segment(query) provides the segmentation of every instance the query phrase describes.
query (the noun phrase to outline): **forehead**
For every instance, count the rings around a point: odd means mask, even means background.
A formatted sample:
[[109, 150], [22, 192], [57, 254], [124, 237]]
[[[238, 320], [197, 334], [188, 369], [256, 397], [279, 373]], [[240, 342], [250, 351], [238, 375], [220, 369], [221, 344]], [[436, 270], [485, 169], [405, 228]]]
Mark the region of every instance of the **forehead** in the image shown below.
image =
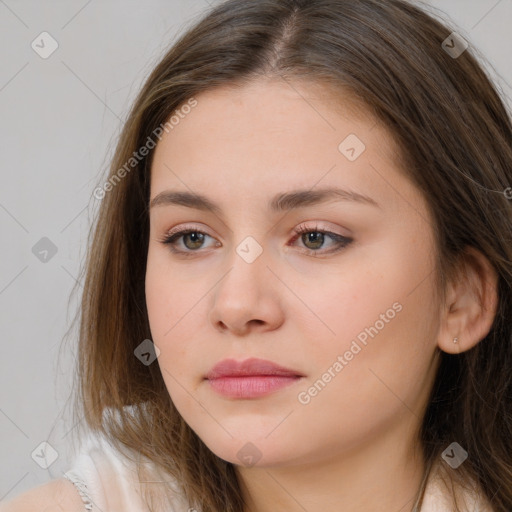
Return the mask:
[[[211, 139], [220, 136], [229, 136], [231, 142], [240, 144], [242, 140], [261, 139], [266, 134], [270, 139], [275, 135], [305, 135], [317, 144], [320, 137], [326, 138], [326, 144], [336, 140], [347, 130], [358, 131], [361, 136], [368, 130], [372, 131], [379, 122], [363, 104], [363, 102], [347, 92], [334, 91], [332, 87], [319, 83], [272, 78], [259, 80], [243, 84], [229, 84], [206, 91], [194, 96], [198, 104], [186, 116], [180, 115], [182, 121], [171, 130], [175, 138], [183, 136], [189, 138], [191, 134], [197, 140]], [[384, 137], [388, 139], [386, 147], [392, 142], [391, 137], [381, 126], [375, 138]], [[206, 137], [201, 137], [200, 129]]]
[[[250, 194], [265, 185], [269, 191], [319, 186], [340, 185], [354, 189], [364, 185], [368, 194], [381, 192], [382, 185], [376, 177], [378, 169], [389, 174], [396, 166], [396, 147], [390, 134], [365, 110], [348, 94], [344, 95], [319, 83], [292, 82], [282, 79], [256, 81], [250, 84], [224, 86], [195, 95], [197, 105], [186, 114], [176, 126], [162, 137], [156, 148], [151, 173], [152, 198], [161, 189], [167, 186], [180, 189], [191, 188], [197, 191], [218, 190], [221, 183], [225, 192], [238, 190]], [[359, 155], [354, 161], [346, 157], [347, 144], [353, 146]]]

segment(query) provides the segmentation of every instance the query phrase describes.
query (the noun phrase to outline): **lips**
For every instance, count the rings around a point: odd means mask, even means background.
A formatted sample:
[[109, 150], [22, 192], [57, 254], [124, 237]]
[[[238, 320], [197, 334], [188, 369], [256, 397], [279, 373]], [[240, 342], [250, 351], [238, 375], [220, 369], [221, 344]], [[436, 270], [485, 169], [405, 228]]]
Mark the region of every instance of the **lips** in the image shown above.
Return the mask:
[[305, 376], [298, 371], [281, 366], [271, 361], [255, 358], [251, 358], [240, 362], [233, 359], [225, 359], [216, 364], [208, 373], [205, 378], [208, 380], [212, 380], [220, 378], [231, 377], [264, 376], [299, 377]]
[[214, 366], [205, 378], [212, 390], [225, 398], [238, 400], [243, 399], [256, 399], [265, 397], [300, 381], [304, 375], [295, 370], [284, 367], [270, 361], [254, 358], [239, 362], [233, 359], [225, 359]]

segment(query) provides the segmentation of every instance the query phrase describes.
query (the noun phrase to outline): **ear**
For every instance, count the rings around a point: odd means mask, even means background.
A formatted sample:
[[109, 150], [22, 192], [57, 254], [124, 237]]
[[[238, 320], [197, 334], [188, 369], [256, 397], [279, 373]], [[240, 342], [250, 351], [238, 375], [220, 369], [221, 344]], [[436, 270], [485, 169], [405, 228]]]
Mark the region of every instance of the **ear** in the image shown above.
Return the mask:
[[[454, 281], [447, 284], [446, 302], [441, 305], [441, 314], [438, 338], [438, 346], [442, 351], [453, 354], [460, 353], [472, 348], [484, 338], [490, 330], [496, 314], [498, 301], [497, 290], [498, 276], [488, 259], [479, 251], [473, 247], [467, 247], [461, 257]], [[459, 339], [455, 344], [454, 338]]]

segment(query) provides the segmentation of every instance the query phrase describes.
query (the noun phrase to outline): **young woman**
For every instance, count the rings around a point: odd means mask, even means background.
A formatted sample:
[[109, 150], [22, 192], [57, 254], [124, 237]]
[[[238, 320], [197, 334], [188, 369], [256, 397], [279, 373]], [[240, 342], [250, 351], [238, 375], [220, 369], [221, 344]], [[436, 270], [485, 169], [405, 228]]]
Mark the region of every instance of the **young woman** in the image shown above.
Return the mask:
[[73, 467], [60, 479], [15, 499], [6, 510], [49, 510], [254, 512], [281, 511], [512, 511], [512, 124], [503, 101], [460, 34], [404, 0], [229, 0], [216, 6], [172, 47], [147, 79], [126, 122], [107, 180], [93, 192], [101, 204], [88, 256], [80, 322], [78, 402], [90, 433]]

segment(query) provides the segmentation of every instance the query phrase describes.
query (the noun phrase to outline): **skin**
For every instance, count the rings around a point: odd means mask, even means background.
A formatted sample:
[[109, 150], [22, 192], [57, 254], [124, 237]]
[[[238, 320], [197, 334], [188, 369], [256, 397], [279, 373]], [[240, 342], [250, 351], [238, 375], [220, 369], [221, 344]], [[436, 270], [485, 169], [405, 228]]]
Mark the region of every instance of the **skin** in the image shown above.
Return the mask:
[[[238, 88], [224, 87], [195, 96], [199, 104], [157, 144], [151, 171], [151, 201], [164, 190], [191, 191], [205, 195], [222, 208], [222, 215], [178, 205], [152, 206], [146, 281], [146, 297], [153, 341], [161, 352], [157, 360], [170, 395], [182, 417], [216, 455], [236, 465], [248, 511], [410, 511], [423, 474], [424, 464], [417, 436], [437, 367], [440, 349], [454, 353], [469, 349], [488, 333], [495, 310], [495, 277], [487, 261], [476, 250], [469, 271], [469, 281], [458, 280], [448, 287], [446, 303], [435, 301], [433, 224], [424, 198], [398, 167], [393, 139], [379, 123], [345, 98], [313, 84], [262, 79]], [[204, 378], [213, 365], [226, 357], [242, 360], [252, 356], [267, 359], [304, 374], [302, 380], [260, 399], [233, 399], [218, 395]], [[371, 196], [380, 207], [348, 201], [332, 201], [277, 213], [267, 210], [267, 201], [276, 194], [297, 189], [314, 190], [332, 185]], [[397, 303], [402, 307], [356, 355], [306, 404], [298, 400], [299, 393], [308, 390], [351, 346], [352, 341]], [[351, 237], [353, 242], [335, 253], [336, 241], [326, 236], [323, 246], [293, 232], [300, 225]], [[203, 245], [187, 236], [179, 238], [175, 248], [188, 251], [189, 257], [173, 253], [161, 240], [173, 228], [182, 226], [206, 233]], [[337, 147], [350, 134], [356, 134], [367, 148], [352, 162]], [[235, 250], [247, 236], [254, 237], [264, 252], [248, 264]], [[261, 456], [252, 466], [244, 466], [237, 453], [250, 441]], [[482, 291], [483, 306], [475, 299], [474, 289]]]

